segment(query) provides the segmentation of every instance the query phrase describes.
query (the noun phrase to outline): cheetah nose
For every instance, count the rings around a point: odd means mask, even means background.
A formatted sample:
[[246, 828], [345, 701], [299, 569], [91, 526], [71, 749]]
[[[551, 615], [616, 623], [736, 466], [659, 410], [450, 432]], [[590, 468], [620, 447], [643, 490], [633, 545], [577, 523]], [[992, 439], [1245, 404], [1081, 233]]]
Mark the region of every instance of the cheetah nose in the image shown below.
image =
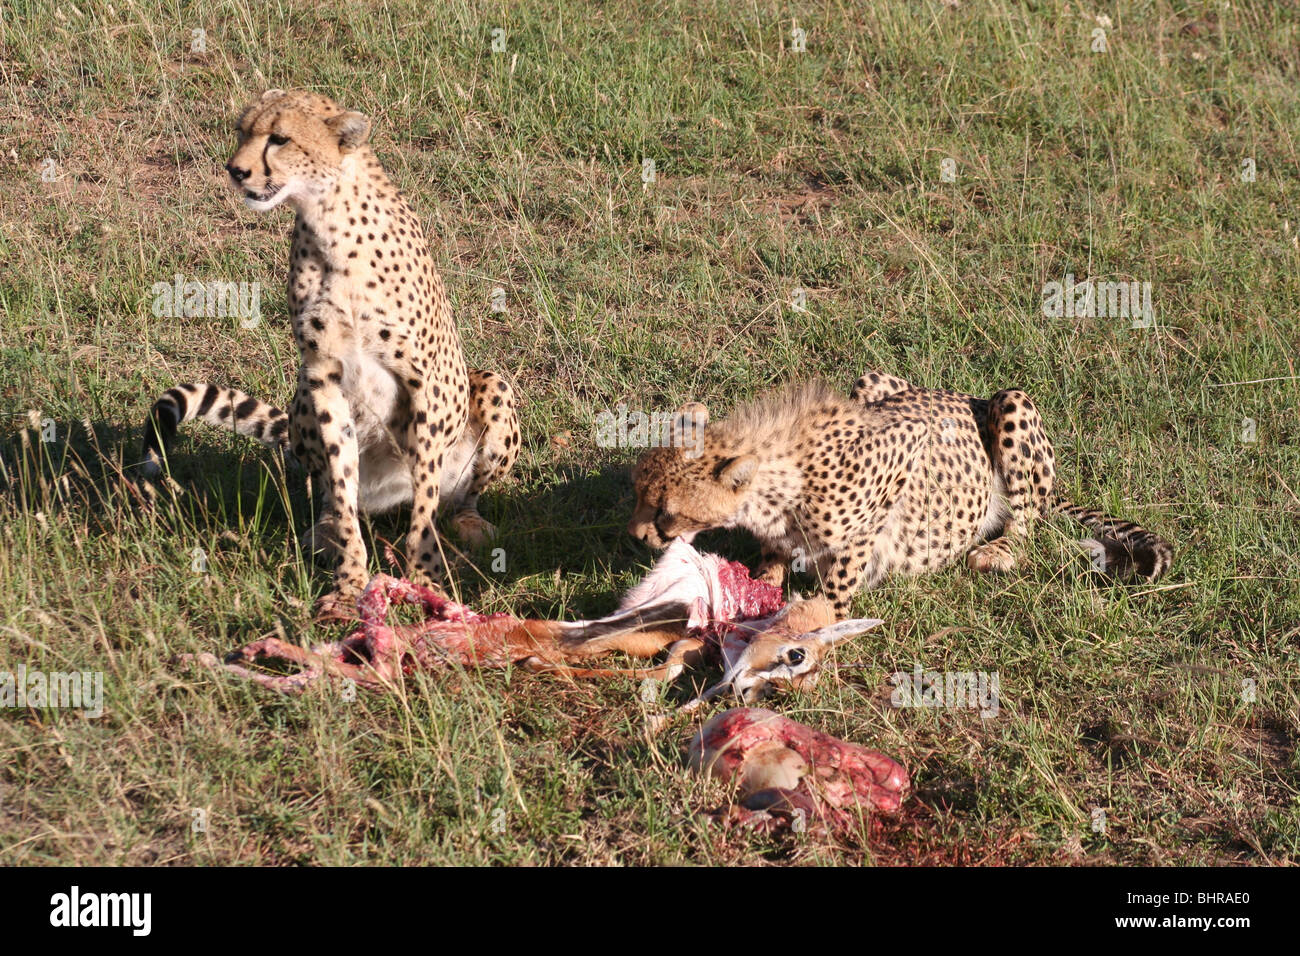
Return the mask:
[[246, 169], [241, 168], [229, 163], [224, 167], [228, 173], [236, 183], [241, 183], [250, 176], [251, 171]]

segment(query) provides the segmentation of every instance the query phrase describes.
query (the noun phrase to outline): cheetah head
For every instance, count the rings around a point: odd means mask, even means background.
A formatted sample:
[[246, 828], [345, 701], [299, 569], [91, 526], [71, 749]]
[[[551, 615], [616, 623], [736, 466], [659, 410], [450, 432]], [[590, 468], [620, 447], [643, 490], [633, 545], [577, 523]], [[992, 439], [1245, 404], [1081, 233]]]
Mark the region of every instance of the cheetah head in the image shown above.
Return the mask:
[[[711, 449], [706, 430], [702, 439], [689, 448], [676, 443], [647, 450], [634, 467], [632, 477], [637, 505], [627, 528], [630, 534], [655, 548], [662, 548], [678, 537], [689, 543], [697, 533], [714, 528], [729, 526], [744, 502], [758, 465], [755, 455], [728, 456]], [[678, 420], [687, 415], [701, 428], [707, 420], [707, 410], [696, 402], [678, 409]]]
[[364, 146], [370, 131], [370, 121], [360, 113], [346, 111], [326, 97], [311, 92], [270, 90], [242, 113], [237, 124], [238, 145], [226, 168], [235, 189], [242, 195], [246, 204], [255, 211], [268, 211], [286, 201], [300, 210], [303, 203], [322, 195], [331, 187], [350, 157]]

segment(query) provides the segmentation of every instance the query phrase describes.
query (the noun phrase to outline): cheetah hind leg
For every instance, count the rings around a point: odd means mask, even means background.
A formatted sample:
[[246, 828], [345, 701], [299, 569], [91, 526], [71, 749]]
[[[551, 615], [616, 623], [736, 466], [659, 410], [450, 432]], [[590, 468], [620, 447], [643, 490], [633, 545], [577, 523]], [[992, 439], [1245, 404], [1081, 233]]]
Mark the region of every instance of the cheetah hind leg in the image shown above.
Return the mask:
[[483, 548], [495, 534], [495, 528], [478, 513], [479, 496], [489, 484], [505, 475], [514, 464], [520, 449], [520, 431], [515, 394], [509, 383], [501, 376], [491, 371], [469, 370], [470, 402], [469, 420], [463, 437], [451, 454], [444, 472], [442, 495], [456, 536], [469, 548]]
[[998, 391], [989, 402], [987, 414], [987, 445], [992, 459], [995, 492], [981, 537], [992, 536], [1000, 530], [1002, 535], [972, 548], [967, 554], [967, 566], [981, 572], [1009, 572], [1015, 568], [1035, 517], [1048, 515], [1053, 505], [1055, 475], [1054, 452], [1045, 432], [1040, 414], [1028, 396], [1019, 389]]

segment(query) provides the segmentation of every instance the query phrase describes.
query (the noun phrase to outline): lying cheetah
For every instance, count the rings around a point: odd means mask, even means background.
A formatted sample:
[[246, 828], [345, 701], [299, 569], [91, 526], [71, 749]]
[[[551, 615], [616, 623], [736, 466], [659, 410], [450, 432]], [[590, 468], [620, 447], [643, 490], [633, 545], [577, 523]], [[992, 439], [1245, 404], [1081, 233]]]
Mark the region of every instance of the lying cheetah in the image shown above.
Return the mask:
[[849, 399], [818, 383], [791, 388], [738, 409], [728, 421], [707, 425], [707, 410], [696, 402], [679, 409], [676, 437], [688, 437], [690, 421], [704, 429], [688, 441], [646, 451], [632, 473], [638, 503], [628, 532], [655, 547], [713, 528], [745, 527], [761, 541], [764, 559], [758, 574], [780, 585], [788, 561], [804, 557], [843, 617], [857, 589], [875, 587], [890, 573], [916, 574], [939, 569], [965, 553], [968, 566], [981, 571], [1012, 570], [1035, 515], [1065, 513], [1097, 533], [1089, 543], [1106, 572], [1154, 580], [1172, 564], [1172, 547], [1160, 537], [1131, 523], [1076, 506], [1056, 496], [1054, 454], [1036, 407], [1022, 390], [1003, 390], [988, 400], [944, 390], [917, 388], [896, 377], [871, 372], [857, 382]]
[[367, 581], [367, 559], [358, 513], [377, 513], [414, 501], [407, 543], [410, 577], [434, 585], [441, 576], [442, 558], [434, 523], [439, 504], [453, 513], [453, 525], [466, 543], [478, 544], [494, 531], [476, 510], [483, 487], [509, 470], [519, 452], [520, 434], [513, 391], [503, 378], [491, 372], [467, 370], [444, 285], [433, 265], [420, 222], [367, 145], [371, 121], [315, 93], [272, 90], [244, 111], [237, 124], [238, 146], [225, 170], [251, 209], [265, 213], [286, 202], [296, 211], [289, 268], [288, 304], [301, 361], [297, 394], [288, 414], [234, 389], [192, 383], [167, 390], [154, 405], [145, 431], [143, 472], [156, 477], [180, 423], [196, 417], [274, 446], [289, 447], [323, 490], [322, 517], [310, 533], [310, 544], [335, 552], [334, 587], [318, 607], [326, 614], [350, 606]]

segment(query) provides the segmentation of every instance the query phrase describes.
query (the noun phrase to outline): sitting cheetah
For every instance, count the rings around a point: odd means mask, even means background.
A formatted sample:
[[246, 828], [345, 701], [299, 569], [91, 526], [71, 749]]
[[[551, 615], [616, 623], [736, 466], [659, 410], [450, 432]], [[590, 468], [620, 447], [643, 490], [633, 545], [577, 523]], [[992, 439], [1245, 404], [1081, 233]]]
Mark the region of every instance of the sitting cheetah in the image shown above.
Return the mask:
[[371, 121], [315, 93], [272, 90], [244, 111], [237, 124], [238, 146], [225, 170], [251, 209], [265, 213], [286, 202], [297, 212], [290, 256], [288, 304], [301, 360], [297, 393], [288, 414], [234, 389], [192, 383], [167, 390], [154, 405], [145, 431], [143, 473], [155, 477], [181, 423], [196, 417], [291, 451], [308, 468], [323, 491], [322, 517], [310, 533], [311, 546], [335, 551], [334, 589], [321, 600], [320, 612], [342, 611], [359, 595], [367, 580], [367, 557], [358, 512], [377, 513], [414, 501], [407, 544], [410, 577], [430, 586], [441, 578], [442, 558], [434, 523], [439, 504], [453, 513], [453, 526], [468, 544], [478, 544], [494, 531], [476, 510], [481, 490], [510, 469], [519, 451], [520, 434], [512, 386], [493, 372], [467, 370], [444, 285], [433, 265], [419, 219], [387, 176], [367, 143]]
[[871, 373], [858, 380], [849, 399], [818, 383], [794, 387], [739, 408], [728, 421], [708, 425], [706, 408], [694, 402], [679, 410], [675, 438], [686, 437], [689, 421], [704, 429], [692, 440], [646, 451], [632, 473], [638, 503], [628, 532], [656, 547], [710, 528], [745, 527], [761, 541], [764, 561], [758, 573], [772, 584], [782, 583], [786, 561], [804, 557], [843, 617], [857, 589], [875, 587], [890, 573], [918, 574], [941, 568], [965, 552], [968, 566], [983, 571], [1012, 570], [1034, 514], [1066, 513], [1098, 534], [1089, 544], [1107, 572], [1153, 580], [1171, 565], [1172, 547], [1158, 536], [1130, 523], [1076, 506], [1056, 496], [1054, 454], [1036, 407], [1022, 390], [1003, 390], [988, 400], [944, 390], [917, 388], [893, 376]]

